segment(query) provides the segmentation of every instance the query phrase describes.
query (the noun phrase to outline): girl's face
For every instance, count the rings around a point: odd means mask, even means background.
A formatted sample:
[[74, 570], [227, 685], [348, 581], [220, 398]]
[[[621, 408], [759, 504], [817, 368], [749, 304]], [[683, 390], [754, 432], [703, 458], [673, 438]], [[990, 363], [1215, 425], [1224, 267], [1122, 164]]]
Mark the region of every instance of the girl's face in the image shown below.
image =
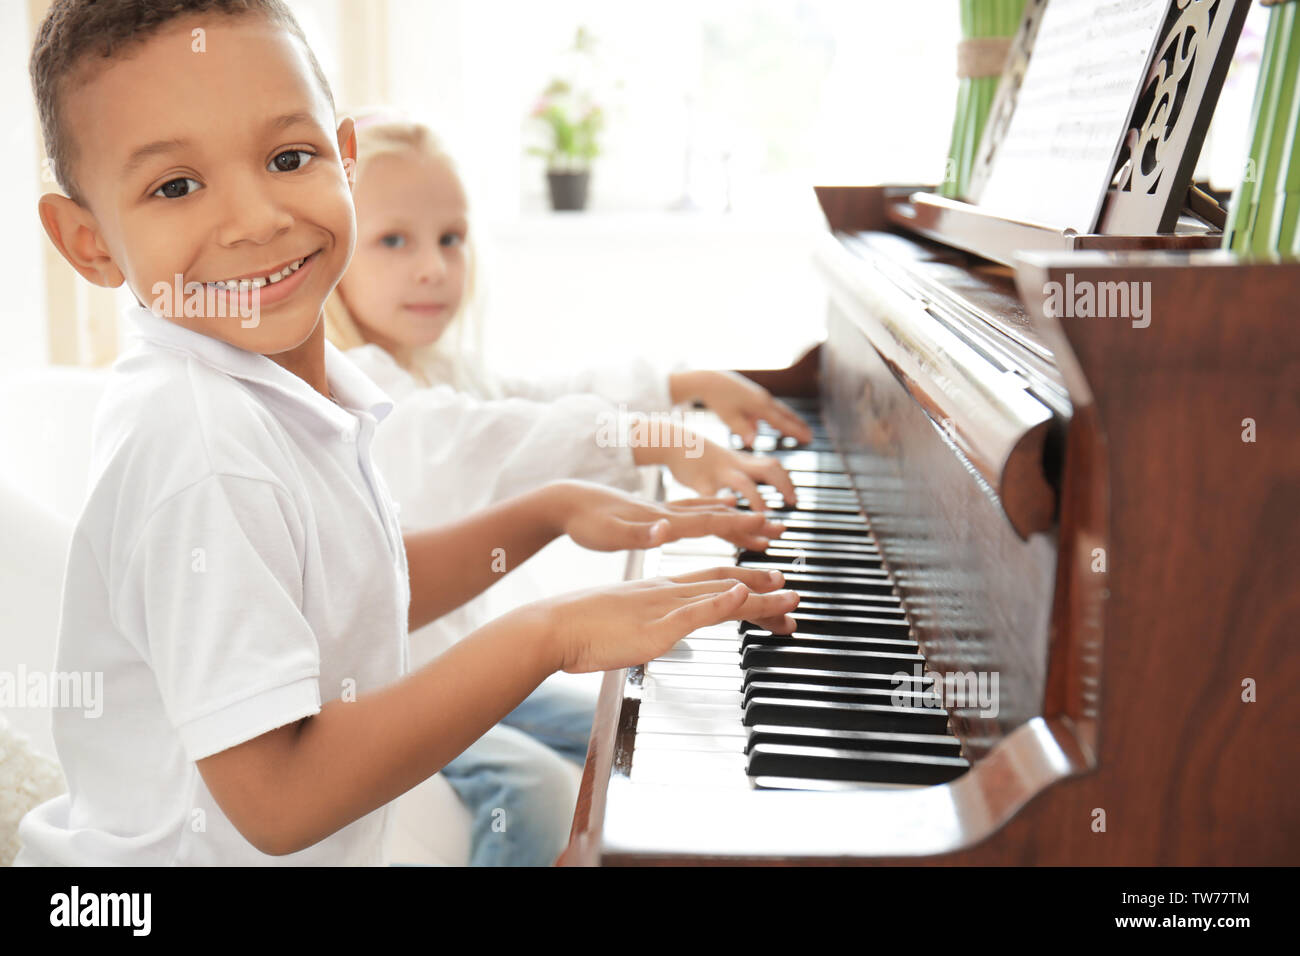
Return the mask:
[[381, 155], [369, 160], [354, 190], [358, 234], [355, 252], [338, 289], [366, 339], [388, 350], [417, 348], [437, 341], [458, 311], [466, 291], [467, 200], [458, 180], [446, 162], [414, 150]]

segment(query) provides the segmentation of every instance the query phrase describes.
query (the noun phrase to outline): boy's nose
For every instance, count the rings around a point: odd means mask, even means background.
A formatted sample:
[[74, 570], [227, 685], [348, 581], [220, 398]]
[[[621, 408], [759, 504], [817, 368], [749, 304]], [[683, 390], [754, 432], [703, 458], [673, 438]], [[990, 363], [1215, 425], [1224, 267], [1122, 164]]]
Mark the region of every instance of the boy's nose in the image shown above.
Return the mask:
[[238, 184], [240, 188], [232, 189], [228, 199], [221, 205], [226, 212], [219, 234], [220, 241], [227, 245], [245, 241], [260, 245], [266, 244], [293, 225], [293, 217], [283, 204], [276, 201], [273, 190], [261, 183], [249, 181]]

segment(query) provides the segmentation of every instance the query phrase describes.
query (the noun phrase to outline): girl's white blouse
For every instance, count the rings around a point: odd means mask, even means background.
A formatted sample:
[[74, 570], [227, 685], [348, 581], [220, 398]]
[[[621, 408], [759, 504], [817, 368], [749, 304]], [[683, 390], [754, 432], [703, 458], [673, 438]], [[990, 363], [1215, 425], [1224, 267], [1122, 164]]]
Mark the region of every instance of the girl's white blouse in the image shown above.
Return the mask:
[[[558, 479], [581, 479], [630, 490], [640, 489], [643, 478], [626, 440], [625, 416], [628, 411], [669, 411], [668, 375], [642, 359], [626, 365], [588, 370], [562, 378], [537, 381], [501, 379], [477, 385], [475, 393], [456, 390], [448, 383], [456, 379], [452, 363], [435, 361], [423, 370], [433, 386], [425, 386], [378, 345], [369, 344], [344, 353], [393, 399], [396, 406], [376, 432], [371, 453], [397, 504], [402, 528], [412, 531], [452, 521], [496, 502]], [[489, 620], [492, 612], [538, 596], [525, 567], [514, 570], [486, 594], [411, 634], [411, 667], [419, 667]], [[483, 562], [493, 561], [492, 544], [484, 542]]]

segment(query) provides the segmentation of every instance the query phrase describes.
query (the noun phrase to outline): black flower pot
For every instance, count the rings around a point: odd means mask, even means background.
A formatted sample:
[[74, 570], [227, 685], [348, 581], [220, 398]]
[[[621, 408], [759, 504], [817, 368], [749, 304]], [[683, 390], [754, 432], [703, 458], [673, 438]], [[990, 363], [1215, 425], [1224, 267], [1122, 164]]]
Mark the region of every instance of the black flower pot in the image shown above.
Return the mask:
[[552, 207], [556, 211], [582, 211], [586, 205], [590, 172], [585, 170], [568, 172], [547, 171], [547, 176]]

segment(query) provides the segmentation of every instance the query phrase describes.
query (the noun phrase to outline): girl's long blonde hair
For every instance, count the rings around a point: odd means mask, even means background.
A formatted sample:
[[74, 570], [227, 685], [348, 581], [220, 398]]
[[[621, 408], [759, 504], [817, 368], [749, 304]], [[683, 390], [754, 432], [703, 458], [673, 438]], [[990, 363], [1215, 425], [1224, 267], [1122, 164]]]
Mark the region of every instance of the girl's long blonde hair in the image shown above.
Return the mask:
[[[471, 227], [464, 243], [466, 258], [466, 291], [459, 308], [438, 340], [426, 346], [391, 353], [398, 364], [425, 386], [435, 384], [430, 373], [433, 368], [445, 369], [456, 389], [488, 397], [495, 391], [483, 365], [482, 304], [478, 286], [478, 258], [474, 232]], [[413, 150], [445, 163], [454, 177], [464, 185], [455, 161], [428, 126], [389, 109], [366, 109], [353, 112], [342, 111], [354, 118], [357, 141], [356, 183], [360, 181], [370, 160], [382, 155], [395, 154]], [[342, 351], [369, 344], [337, 286], [327, 298], [324, 308], [326, 335], [329, 341]]]

